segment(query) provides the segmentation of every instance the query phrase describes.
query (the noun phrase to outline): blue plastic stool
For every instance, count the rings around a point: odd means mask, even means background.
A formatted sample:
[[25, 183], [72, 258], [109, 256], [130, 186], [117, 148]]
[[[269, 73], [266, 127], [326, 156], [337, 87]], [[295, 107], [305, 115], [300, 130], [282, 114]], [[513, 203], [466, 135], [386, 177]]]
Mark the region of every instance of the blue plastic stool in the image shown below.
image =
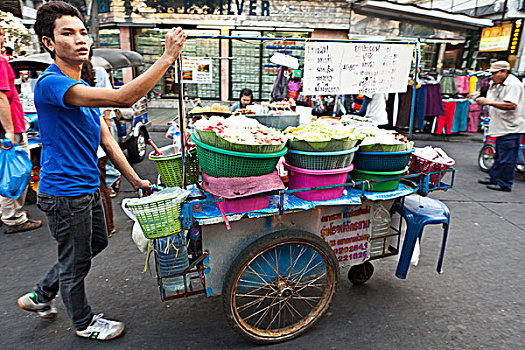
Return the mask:
[[448, 208], [445, 204], [438, 200], [417, 195], [412, 195], [405, 197], [403, 209], [400, 202], [396, 202], [396, 211], [400, 213], [406, 221], [407, 228], [401, 253], [395, 275], [401, 279], [405, 279], [409, 268], [411, 259], [417, 238], [421, 239], [424, 227], [429, 224], [443, 224], [443, 234], [441, 250], [436, 271], [441, 274], [443, 270], [442, 268], [450, 219], [450, 213]]

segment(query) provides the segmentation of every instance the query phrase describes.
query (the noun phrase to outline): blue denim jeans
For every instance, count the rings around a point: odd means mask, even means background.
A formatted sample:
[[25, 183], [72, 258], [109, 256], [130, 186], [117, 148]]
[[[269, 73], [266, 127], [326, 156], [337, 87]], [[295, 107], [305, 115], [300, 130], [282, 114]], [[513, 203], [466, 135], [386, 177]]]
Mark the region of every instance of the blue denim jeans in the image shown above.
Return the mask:
[[55, 298], [59, 290], [69, 317], [76, 330], [84, 330], [91, 322], [93, 314], [86, 297], [84, 280], [90, 270], [91, 259], [104, 249], [108, 243], [105, 220], [100, 193], [97, 189], [96, 193], [73, 197], [59, 197], [51, 196], [38, 192], [37, 205], [46, 215], [50, 232], [58, 244], [58, 261], [37, 285], [35, 291], [40, 302], [47, 302]]
[[509, 134], [507, 135], [496, 137], [496, 152], [494, 156], [494, 164], [489, 173], [491, 181], [498, 184], [500, 187], [511, 189], [513, 184], [515, 168], [518, 161], [518, 156], [521, 134]]

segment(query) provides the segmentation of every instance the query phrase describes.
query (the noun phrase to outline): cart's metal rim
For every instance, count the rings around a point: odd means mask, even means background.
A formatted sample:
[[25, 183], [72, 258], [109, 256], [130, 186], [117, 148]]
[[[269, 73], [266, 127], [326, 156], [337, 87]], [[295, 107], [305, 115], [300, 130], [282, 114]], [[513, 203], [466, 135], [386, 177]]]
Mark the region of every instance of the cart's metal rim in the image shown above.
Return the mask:
[[[260, 252], [247, 262], [236, 277], [235, 288], [231, 296], [232, 300], [231, 307], [235, 322], [254, 336], [263, 340], [283, 340], [290, 337], [294, 337], [296, 332], [307, 326], [323, 314], [325, 307], [330, 304], [331, 299], [334, 294], [335, 280], [335, 270], [328, 268], [330, 260], [326, 254], [311, 243], [297, 240], [283, 242], [277, 243]], [[305, 245], [311, 248], [322, 257], [324, 263], [327, 268], [327, 287], [323, 292], [319, 301], [311, 311], [302, 319], [295, 323], [279, 330], [265, 330], [253, 327], [245, 322], [240, 316], [237, 311], [237, 305], [235, 296], [237, 293], [237, 287], [240, 279], [250, 264], [259, 257], [270, 250], [287, 244], [298, 244]]]

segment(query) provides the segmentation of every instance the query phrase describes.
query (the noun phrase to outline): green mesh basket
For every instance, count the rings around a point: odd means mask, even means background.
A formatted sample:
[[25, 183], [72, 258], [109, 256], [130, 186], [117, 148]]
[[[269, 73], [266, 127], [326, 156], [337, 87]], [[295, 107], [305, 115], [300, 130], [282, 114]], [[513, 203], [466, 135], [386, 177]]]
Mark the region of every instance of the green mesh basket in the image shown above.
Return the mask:
[[221, 149], [233, 151], [237, 152], [252, 153], [274, 153], [283, 150], [287, 143], [276, 145], [252, 145], [233, 143], [224, 139], [220, 137], [213, 131], [201, 131], [196, 129], [197, 136], [200, 141], [208, 145], [216, 147]]
[[280, 157], [287, 153], [287, 148], [275, 153], [246, 153], [220, 149], [206, 144], [198, 140], [193, 133], [190, 138], [197, 146], [197, 154], [201, 168], [207, 174], [214, 177], [245, 177], [266, 175], [272, 172], [275, 168]]
[[358, 147], [355, 147], [348, 150], [331, 152], [313, 152], [290, 150], [285, 157], [288, 164], [304, 169], [313, 170], [328, 170], [344, 168], [350, 166]]
[[[128, 202], [127, 205], [136, 217], [144, 234], [147, 239], [155, 239], [173, 235], [181, 232], [182, 228], [179, 218], [181, 205], [177, 198], [171, 198], [165, 197], [157, 199], [153, 198], [153, 195]], [[165, 191], [170, 189], [162, 191], [159, 194]]]
[[[177, 147], [174, 145], [159, 148], [163, 155], [154, 155], [153, 151], [148, 158], [154, 162], [158, 171], [161, 176], [164, 183], [167, 187], [182, 187], [182, 155], [177, 153]], [[199, 178], [199, 165], [197, 155], [197, 151], [194, 149], [187, 154], [185, 166], [186, 170], [186, 184], [190, 184], [197, 183]]]
[[359, 140], [338, 140], [336, 139], [328, 141], [315, 142], [311, 141], [307, 141], [295, 139], [295, 140], [288, 140], [288, 146], [290, 150], [294, 150], [312, 152], [320, 152], [341, 151], [348, 150], [354, 147], [358, 144]]

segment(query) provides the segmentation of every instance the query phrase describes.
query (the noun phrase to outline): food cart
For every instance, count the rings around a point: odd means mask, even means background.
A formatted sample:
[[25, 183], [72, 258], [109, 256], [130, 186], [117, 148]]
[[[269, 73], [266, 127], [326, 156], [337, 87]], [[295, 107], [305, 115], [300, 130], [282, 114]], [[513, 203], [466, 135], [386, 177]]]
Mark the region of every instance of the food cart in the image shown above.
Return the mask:
[[[131, 206], [136, 215], [143, 209], [143, 218], [137, 217], [145, 233], [153, 222], [152, 211], [163, 228], [159, 231], [152, 230], [147, 238], [166, 237], [166, 224], [171, 221], [178, 238], [171, 240], [154, 239], [155, 265], [161, 300], [166, 301], [201, 294], [208, 296], [222, 295], [224, 310], [229, 323], [235, 331], [248, 340], [263, 344], [278, 343], [297, 337], [313, 327], [327, 311], [336, 291], [341, 267], [350, 267], [348, 277], [353, 284], [364, 284], [373, 274], [372, 261], [401, 253], [400, 242], [403, 225], [399, 216], [403, 211], [405, 197], [412, 195], [425, 196], [432, 191], [447, 190], [453, 186], [454, 168], [418, 172], [372, 180], [355, 181], [349, 180], [338, 184], [292, 189], [279, 189], [247, 197], [248, 201], [267, 198], [269, 204], [257, 209], [227, 214], [222, 208], [228, 201], [223, 198], [216, 198], [203, 189], [194, 173], [196, 161], [207, 171], [221, 170], [225, 165], [206, 158], [207, 152], [215, 149], [194, 134], [190, 137], [197, 145], [197, 155], [185, 152], [185, 118], [180, 90], [179, 94], [182, 155], [165, 154], [162, 160], [170, 160], [176, 165], [172, 168], [156, 165], [165, 180], [175, 173], [180, 173], [179, 184], [188, 189], [187, 198], [172, 203], [150, 200]], [[180, 261], [182, 253], [189, 255], [190, 261], [176, 272], [166, 270], [166, 249], [170, 244], [178, 247], [172, 259]], [[325, 200], [309, 200], [304, 193], [341, 190], [339, 197]], [[392, 181], [395, 185], [392, 190], [377, 192], [372, 190]], [[416, 72], [419, 52], [417, 42], [395, 44], [416, 46]], [[397, 268], [403, 270], [398, 276], [406, 275], [407, 264]], [[173, 278], [180, 280], [179, 287], [172, 288]], [[443, 249], [437, 272], [442, 271]], [[408, 247], [404, 255], [412, 256], [412, 248]], [[163, 152], [170, 151], [169, 145]]]

